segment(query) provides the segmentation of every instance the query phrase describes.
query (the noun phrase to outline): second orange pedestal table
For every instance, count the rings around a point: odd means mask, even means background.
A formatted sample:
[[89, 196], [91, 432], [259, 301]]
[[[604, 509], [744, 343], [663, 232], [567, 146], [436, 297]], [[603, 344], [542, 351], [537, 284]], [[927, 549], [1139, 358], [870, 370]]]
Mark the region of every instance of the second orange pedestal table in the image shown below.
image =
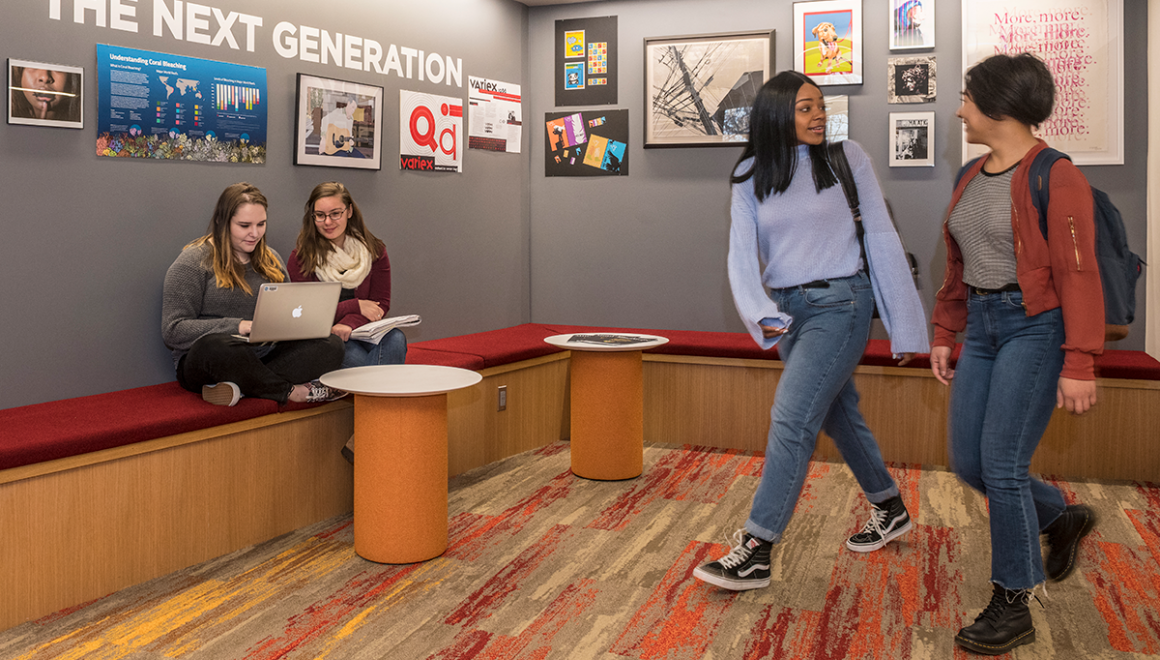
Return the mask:
[[577, 476], [597, 480], [617, 480], [634, 478], [641, 474], [643, 463], [643, 379], [642, 350], [668, 343], [666, 338], [650, 335], [603, 333], [555, 335], [544, 340], [548, 343], [572, 351], [570, 367], [571, 469]]

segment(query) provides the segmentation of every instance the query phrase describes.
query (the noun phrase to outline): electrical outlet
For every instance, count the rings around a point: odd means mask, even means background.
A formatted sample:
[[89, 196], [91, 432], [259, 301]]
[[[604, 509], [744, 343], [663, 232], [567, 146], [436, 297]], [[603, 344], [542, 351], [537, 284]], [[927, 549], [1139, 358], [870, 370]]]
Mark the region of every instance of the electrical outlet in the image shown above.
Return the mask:
[[506, 385], [502, 386], [498, 386], [497, 410], [502, 411], [506, 410], [507, 398], [507, 389]]

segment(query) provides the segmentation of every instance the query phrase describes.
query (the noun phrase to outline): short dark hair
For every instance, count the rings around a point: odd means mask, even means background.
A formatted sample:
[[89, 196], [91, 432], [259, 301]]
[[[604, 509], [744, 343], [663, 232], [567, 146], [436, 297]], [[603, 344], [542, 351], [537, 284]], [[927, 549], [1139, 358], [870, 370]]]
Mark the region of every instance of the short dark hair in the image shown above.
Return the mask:
[[[755, 194], [760, 202], [772, 194], [780, 194], [788, 188], [796, 171], [798, 142], [795, 118], [797, 95], [803, 84], [817, 85], [801, 72], [787, 70], [779, 73], [766, 82], [757, 93], [749, 120], [749, 138], [737, 165], [751, 157], [755, 159], [747, 171], [739, 173], [735, 167], [730, 183], [741, 183], [753, 178]], [[826, 143], [825, 139], [820, 145], [811, 145], [809, 149], [812, 162], [815, 186], [818, 192], [833, 185], [837, 182], [828, 165]]]
[[987, 58], [970, 68], [965, 75], [965, 92], [984, 115], [996, 120], [1008, 117], [1032, 127], [1037, 127], [1050, 116], [1054, 105], [1055, 87], [1051, 72], [1040, 59], [1028, 52], [1015, 55], [998, 54]]

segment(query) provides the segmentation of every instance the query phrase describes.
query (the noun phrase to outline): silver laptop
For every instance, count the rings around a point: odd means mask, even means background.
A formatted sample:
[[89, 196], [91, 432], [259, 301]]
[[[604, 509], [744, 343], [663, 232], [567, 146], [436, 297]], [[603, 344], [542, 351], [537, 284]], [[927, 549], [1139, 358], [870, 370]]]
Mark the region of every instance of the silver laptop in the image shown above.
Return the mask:
[[249, 337], [234, 335], [251, 343], [255, 343], [322, 338], [330, 334], [342, 285], [337, 282], [299, 282], [295, 283], [268, 283], [260, 286], [251, 331]]

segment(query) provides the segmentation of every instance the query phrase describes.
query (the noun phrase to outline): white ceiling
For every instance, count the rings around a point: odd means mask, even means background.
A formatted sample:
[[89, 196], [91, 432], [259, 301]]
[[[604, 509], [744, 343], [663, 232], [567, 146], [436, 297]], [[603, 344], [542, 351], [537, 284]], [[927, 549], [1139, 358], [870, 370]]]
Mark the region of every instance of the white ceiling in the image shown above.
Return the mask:
[[518, 0], [516, 1], [529, 6], [544, 6], [551, 5], [570, 4], [582, 2], [593, 2], [599, 0]]

